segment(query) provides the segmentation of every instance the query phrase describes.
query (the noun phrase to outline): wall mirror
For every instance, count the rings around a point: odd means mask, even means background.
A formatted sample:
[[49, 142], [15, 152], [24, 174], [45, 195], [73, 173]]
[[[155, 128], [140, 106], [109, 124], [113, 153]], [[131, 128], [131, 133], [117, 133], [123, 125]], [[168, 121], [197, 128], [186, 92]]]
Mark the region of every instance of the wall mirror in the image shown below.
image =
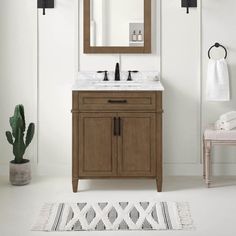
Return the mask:
[[84, 53], [151, 53], [151, 0], [84, 0]]

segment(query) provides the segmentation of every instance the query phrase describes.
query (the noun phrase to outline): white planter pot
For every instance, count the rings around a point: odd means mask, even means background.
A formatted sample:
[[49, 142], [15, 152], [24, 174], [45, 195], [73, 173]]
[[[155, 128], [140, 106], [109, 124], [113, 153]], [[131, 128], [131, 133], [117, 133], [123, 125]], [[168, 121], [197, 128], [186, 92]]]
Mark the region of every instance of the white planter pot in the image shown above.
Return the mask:
[[10, 162], [10, 183], [13, 185], [20, 186], [25, 185], [30, 183], [31, 179], [31, 168], [30, 161], [27, 162], [22, 164], [17, 164]]

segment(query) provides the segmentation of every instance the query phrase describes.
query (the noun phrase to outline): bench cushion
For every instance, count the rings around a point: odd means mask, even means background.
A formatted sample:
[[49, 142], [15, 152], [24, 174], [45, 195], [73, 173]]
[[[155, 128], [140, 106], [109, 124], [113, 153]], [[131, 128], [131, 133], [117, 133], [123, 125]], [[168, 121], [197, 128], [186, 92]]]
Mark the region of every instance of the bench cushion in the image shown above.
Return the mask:
[[204, 133], [204, 138], [205, 140], [209, 140], [226, 141], [236, 141], [236, 129], [230, 130], [231, 131], [219, 130], [214, 129], [216, 128], [210, 127], [206, 129]]

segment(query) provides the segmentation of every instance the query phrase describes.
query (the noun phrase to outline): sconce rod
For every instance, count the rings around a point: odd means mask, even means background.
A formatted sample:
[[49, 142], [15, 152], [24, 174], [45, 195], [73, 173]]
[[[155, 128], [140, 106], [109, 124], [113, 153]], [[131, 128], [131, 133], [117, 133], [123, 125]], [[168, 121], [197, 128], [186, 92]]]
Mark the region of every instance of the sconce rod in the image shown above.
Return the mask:
[[187, 0], [187, 4], [186, 2], [187, 6], [187, 14], [189, 14], [189, 0]]
[[184, 0], [180, 1], [182, 2], [182, 7], [185, 7], [187, 12], [188, 15], [190, 11], [190, 8], [193, 8], [191, 7], [196, 8], [197, 6], [197, 0]]
[[47, 14], [45, 13], [46, 9], [45, 11], [46, 7], [46, 0], [44, 0], [43, 11], [43, 15]]
[[54, 0], [37, 0], [38, 2], [38, 8], [43, 9], [43, 15], [46, 15], [46, 9], [49, 8], [54, 8]]

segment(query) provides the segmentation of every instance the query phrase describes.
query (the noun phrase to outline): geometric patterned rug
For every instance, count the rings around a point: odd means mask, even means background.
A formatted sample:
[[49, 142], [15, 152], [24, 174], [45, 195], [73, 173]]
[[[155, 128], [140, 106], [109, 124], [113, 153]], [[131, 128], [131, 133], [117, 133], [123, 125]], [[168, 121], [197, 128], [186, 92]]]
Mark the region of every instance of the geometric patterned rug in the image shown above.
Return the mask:
[[193, 223], [190, 212], [189, 207], [187, 203], [173, 202], [157, 202], [153, 201], [151, 202], [106, 202], [90, 203], [86, 202], [76, 203], [48, 203], [43, 206], [38, 219], [32, 229], [34, 231], [92, 231], [115, 230], [178, 230], [193, 229]]

